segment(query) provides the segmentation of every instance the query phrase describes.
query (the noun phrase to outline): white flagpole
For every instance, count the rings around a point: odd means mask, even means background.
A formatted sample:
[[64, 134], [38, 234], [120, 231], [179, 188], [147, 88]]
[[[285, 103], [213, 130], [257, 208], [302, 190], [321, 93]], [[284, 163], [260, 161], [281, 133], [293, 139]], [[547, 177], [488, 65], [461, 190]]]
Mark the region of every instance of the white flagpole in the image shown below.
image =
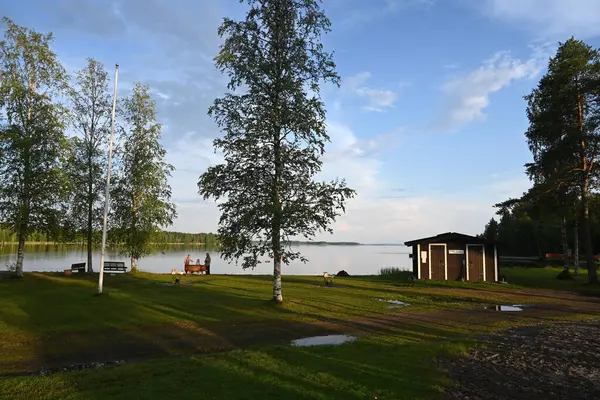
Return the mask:
[[118, 69], [119, 65], [116, 63], [115, 70], [115, 75], [113, 99], [112, 119], [111, 128], [111, 133], [109, 143], [107, 174], [105, 198], [105, 204], [103, 226], [100, 268], [98, 286], [98, 294], [102, 294], [103, 289], [104, 262], [107, 231], [107, 225], [110, 195], [110, 180], [112, 155], [114, 136], [115, 115], [117, 99]]

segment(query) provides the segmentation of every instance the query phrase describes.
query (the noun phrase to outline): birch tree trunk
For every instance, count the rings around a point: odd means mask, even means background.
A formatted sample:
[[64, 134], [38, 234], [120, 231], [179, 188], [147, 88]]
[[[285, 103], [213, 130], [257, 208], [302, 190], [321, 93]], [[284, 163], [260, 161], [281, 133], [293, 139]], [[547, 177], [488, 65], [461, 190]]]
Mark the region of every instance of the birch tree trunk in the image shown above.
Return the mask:
[[92, 164], [91, 160], [88, 160], [88, 181], [87, 204], [87, 267], [87, 273], [93, 273], [92, 258], [93, 231], [93, 181]]

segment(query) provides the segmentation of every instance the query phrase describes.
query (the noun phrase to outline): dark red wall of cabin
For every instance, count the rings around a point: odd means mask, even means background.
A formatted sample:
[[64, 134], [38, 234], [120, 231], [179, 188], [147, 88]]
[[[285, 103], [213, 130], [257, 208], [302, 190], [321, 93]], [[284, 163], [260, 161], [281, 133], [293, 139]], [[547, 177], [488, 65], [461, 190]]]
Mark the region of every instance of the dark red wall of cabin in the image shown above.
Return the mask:
[[413, 274], [415, 278], [418, 278], [419, 258], [417, 245], [413, 245], [415, 246], [412, 246], [412, 253], [413, 257], [412, 260], [412, 266]]
[[[466, 260], [466, 243], [456, 241], [446, 242], [448, 252], [447, 257], [448, 281], [458, 280], [461, 278], [462, 262]], [[427, 263], [422, 263], [421, 255], [418, 249], [417, 245], [412, 246], [413, 256], [413, 272], [416, 276], [419, 267], [421, 271], [421, 279], [425, 280], [429, 279], [429, 260], [430, 262], [429, 245], [432, 242], [420, 242], [420, 252], [427, 251]], [[495, 282], [495, 271], [496, 269], [494, 259], [494, 245], [488, 243], [485, 247], [485, 256], [486, 282]], [[448, 250], [463, 250], [465, 254], [450, 254]]]

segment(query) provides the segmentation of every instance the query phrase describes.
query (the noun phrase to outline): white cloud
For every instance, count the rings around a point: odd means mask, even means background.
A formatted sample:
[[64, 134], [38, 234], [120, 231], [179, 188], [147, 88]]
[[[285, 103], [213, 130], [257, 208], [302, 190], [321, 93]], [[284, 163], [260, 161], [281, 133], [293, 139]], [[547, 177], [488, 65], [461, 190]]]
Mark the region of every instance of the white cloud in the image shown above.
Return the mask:
[[215, 153], [211, 139], [199, 136], [189, 132], [175, 142], [170, 145], [165, 161], [173, 165], [175, 169], [173, 176], [170, 182], [172, 189], [172, 198], [179, 203], [192, 203], [196, 201], [200, 202], [201, 198], [198, 193], [197, 182], [200, 175], [210, 166], [222, 163], [224, 160], [222, 153], [219, 152]]
[[439, 129], [450, 131], [454, 130], [461, 126], [473, 121], [480, 120], [485, 117], [484, 111], [490, 103], [490, 98], [492, 94], [499, 91], [517, 80], [524, 79], [530, 79], [536, 77], [544, 66], [546, 52], [546, 48], [535, 48], [531, 58], [524, 60], [514, 58], [509, 52], [503, 51], [495, 53], [492, 57], [486, 60], [476, 69], [464, 75], [453, 77], [442, 86], [445, 97], [445, 105], [437, 124]]
[[[359, 241], [364, 243], [387, 242], [399, 242], [447, 231], [457, 231], [468, 234], [477, 234], [481, 232], [485, 224], [494, 214], [493, 204], [522, 194], [529, 186], [529, 182], [525, 176], [506, 176], [500, 175], [490, 183], [459, 195], [450, 195], [443, 193], [423, 193], [411, 194], [411, 190], [399, 192], [395, 187], [404, 186], [400, 177], [391, 182], [382, 179], [382, 172], [386, 169], [381, 157], [384, 151], [393, 150], [392, 139], [398, 139], [399, 133], [385, 134], [370, 140], [364, 141], [359, 140], [350, 128], [340, 123], [330, 122], [328, 125], [332, 143], [326, 156], [323, 172], [319, 178], [326, 179], [345, 177], [349, 186], [357, 190], [357, 196], [347, 202], [347, 212], [338, 218], [333, 227], [334, 231], [333, 240], [350, 241]], [[332, 240], [330, 236], [324, 235], [316, 239]]]
[[388, 108], [393, 107], [397, 97], [395, 92], [387, 89], [377, 89], [367, 86], [366, 83], [371, 77], [370, 73], [365, 71], [349, 77], [342, 81], [342, 89], [349, 91], [358, 96], [367, 99], [367, 104], [362, 108], [366, 110], [371, 111], [381, 112]]
[[575, 35], [581, 37], [592, 37], [600, 35], [600, 2], [595, 0], [472, 0], [474, 5], [481, 8], [486, 15], [512, 23], [526, 29], [532, 30], [536, 36], [542, 35], [546, 37], [558, 38], [564, 41], [566, 36]]
[[[358, 191], [357, 198], [349, 201], [348, 220], [351, 226], [342, 221], [335, 224], [335, 239], [341, 234], [349, 240], [370, 240], [375, 232], [391, 232], [394, 225], [392, 219], [386, 222], [389, 226], [389, 230], [382, 230], [375, 217], [374, 223], [370, 221], [372, 212], [378, 212], [383, 215], [379, 203], [372, 204], [386, 187], [387, 183], [381, 180], [379, 175], [383, 164], [380, 159], [381, 152], [392, 149], [399, 136], [398, 132], [387, 133], [365, 140], [358, 139], [348, 127], [340, 123], [332, 122], [327, 125], [331, 141], [327, 146], [327, 152], [324, 158], [323, 171], [315, 178], [319, 180], [346, 179], [348, 186]], [[177, 203], [179, 216], [171, 230], [192, 232], [216, 230], [219, 214], [216, 204], [210, 200], [204, 202], [197, 193], [197, 181], [199, 176], [208, 166], [223, 162], [222, 154], [214, 154], [211, 141], [205, 138], [198, 138], [189, 133], [174, 144], [168, 154], [168, 161], [177, 167], [171, 182], [174, 201]], [[333, 239], [328, 235], [322, 235], [320, 239]]]
[[[392, 151], [402, 138], [403, 129], [362, 140], [350, 128], [341, 122], [330, 121], [327, 126], [331, 141], [327, 146], [323, 169], [316, 179], [321, 180], [344, 178], [349, 186], [357, 191], [357, 196], [347, 202], [346, 213], [338, 218], [332, 226], [334, 230], [334, 235], [324, 234], [317, 236], [316, 240], [358, 241], [364, 243], [387, 242], [401, 242], [446, 231], [457, 231], [468, 234], [478, 234], [494, 214], [493, 204], [522, 194], [529, 186], [529, 182], [525, 176], [495, 175], [490, 183], [459, 195], [451, 195], [443, 193], [415, 193], [410, 190], [397, 193], [397, 187], [404, 187], [400, 177], [388, 182], [381, 177], [386, 168], [381, 156], [387, 151]], [[210, 165], [223, 162], [222, 154], [214, 154], [210, 140], [189, 134], [177, 142], [169, 153], [168, 160], [178, 167], [172, 180], [173, 196], [178, 205], [179, 217], [172, 230], [195, 232], [216, 230], [219, 217], [218, 209], [213, 201], [203, 201], [197, 193], [196, 183], [200, 174]]]
[[[354, 240], [365, 243], [402, 242], [420, 237], [425, 237], [448, 231], [456, 231], [467, 234], [477, 234], [481, 232], [485, 224], [492, 216], [494, 212], [492, 207], [494, 203], [484, 199], [476, 200], [460, 196], [437, 195], [433, 196], [429, 195], [411, 196], [401, 199], [376, 199], [368, 195], [363, 195], [349, 201], [346, 214], [340, 217], [334, 226], [335, 240], [348, 241]], [[495, 200], [501, 201], [506, 199], [502, 197]]]
[[[130, 90], [130, 82], [141, 81], [149, 84], [155, 94], [159, 121], [165, 124], [164, 144], [168, 151], [167, 160], [177, 168], [171, 180], [173, 199], [177, 204], [179, 216], [171, 229], [191, 232], [216, 231], [219, 217], [218, 209], [213, 201], [203, 201], [197, 190], [198, 177], [210, 166], [223, 161], [222, 155], [213, 153], [212, 140], [218, 133], [217, 127], [206, 115], [207, 108], [215, 97], [222, 95], [226, 86], [223, 77], [215, 71], [211, 58], [217, 53], [219, 40], [215, 32], [222, 15], [217, 0], [205, 0], [194, 5], [182, 0], [174, 0], [166, 7], [156, 0], [151, 0], [150, 6], [140, 0], [105, 2], [112, 4], [121, 3], [117, 12], [109, 7], [101, 7], [102, 13], [96, 12], [97, 0], [66, 0], [60, 3], [48, 3], [44, 9], [49, 22], [57, 26], [57, 42], [66, 43], [65, 49], [69, 49], [69, 38], [77, 36], [71, 32], [59, 37], [66, 30], [76, 30], [78, 35], [85, 39], [101, 37], [109, 41], [118, 38], [123, 47], [105, 48], [105, 65], [111, 66], [117, 56], [121, 65], [119, 86], [120, 92]], [[330, 121], [328, 125], [332, 142], [324, 159], [324, 168], [318, 179], [345, 178], [349, 186], [358, 191], [358, 196], [348, 202], [346, 214], [334, 223], [334, 236], [322, 235], [319, 239], [371, 242], [397, 242], [450, 230], [474, 234], [480, 232], [493, 213], [491, 205], [510, 196], [510, 191], [516, 184], [514, 180], [499, 181], [474, 193], [457, 196], [423, 193], [391, 197], [392, 188], [404, 186], [401, 177], [394, 177], [392, 182], [383, 179], [386, 167], [382, 152], [392, 150], [401, 137], [402, 130], [364, 139], [343, 123]], [[463, 83], [475, 82], [475, 86], [487, 86], [487, 90], [466, 90], [461, 84], [449, 85], [448, 95], [455, 94], [460, 99], [483, 96], [486, 100], [490, 93], [517, 78], [506, 71], [513, 69], [525, 69], [524, 75], [530, 74], [528, 64], [505, 55], [463, 78]], [[344, 80], [342, 89], [365, 101], [365, 109], [381, 111], [393, 107], [397, 97], [394, 91], [369, 85], [370, 73], [364, 72]], [[411, 7], [428, 7], [433, 2], [426, 0], [379, 1], [380, 9], [355, 0], [368, 10], [376, 10], [367, 18], [379, 17]], [[486, 76], [493, 73], [490, 69], [505, 77], [499, 80]], [[406, 84], [394, 82], [394, 90], [400, 90]], [[70, 59], [81, 55], [67, 52], [64, 56]], [[333, 109], [343, 109], [342, 103], [333, 104]], [[478, 108], [481, 114], [486, 106]]]

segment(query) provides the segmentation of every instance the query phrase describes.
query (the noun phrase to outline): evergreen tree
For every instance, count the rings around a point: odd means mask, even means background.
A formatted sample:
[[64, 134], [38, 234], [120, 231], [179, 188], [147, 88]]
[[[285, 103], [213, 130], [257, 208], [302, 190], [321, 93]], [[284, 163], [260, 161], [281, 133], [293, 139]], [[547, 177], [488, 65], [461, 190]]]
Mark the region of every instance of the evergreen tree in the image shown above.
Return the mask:
[[589, 209], [589, 199], [598, 176], [596, 165], [600, 142], [600, 53], [583, 42], [572, 38], [560, 44], [556, 54], [549, 62], [548, 71], [541, 79], [538, 85], [527, 98], [528, 102], [527, 114], [531, 125], [526, 133], [529, 146], [535, 160], [527, 166], [527, 172], [536, 185], [542, 186], [555, 193], [557, 197], [564, 198], [570, 193], [577, 192], [583, 239], [590, 282], [598, 282], [593, 255]]
[[18, 242], [16, 273], [22, 277], [23, 267], [24, 246], [27, 236], [37, 229], [48, 231], [61, 220], [64, 209], [67, 184], [62, 167], [64, 157], [68, 155], [68, 144], [64, 134], [67, 110], [56, 102], [56, 96], [64, 91], [67, 85], [66, 73], [56, 55], [49, 47], [53, 39], [52, 33], [44, 34], [17, 25], [7, 18], [3, 18], [6, 28], [4, 39], [0, 43], [0, 107], [3, 115], [0, 128], [0, 221], [17, 232]]
[[168, 180], [174, 167], [164, 161], [166, 152], [160, 142], [161, 136], [161, 125], [156, 121], [155, 102], [150, 98], [148, 85], [136, 84], [132, 95], [123, 102], [123, 118], [125, 127], [120, 136], [122, 151], [117, 152], [114, 185], [111, 192], [112, 214], [112, 223], [116, 229], [111, 230], [112, 240], [119, 243], [123, 249], [123, 253], [131, 257], [131, 269], [136, 270], [136, 260], [151, 253], [151, 243], [164, 227], [170, 226], [176, 216], [175, 205], [170, 202], [171, 192]]
[[320, 82], [328, 81], [338, 84], [339, 80], [331, 54], [325, 52], [319, 37], [330, 30], [330, 22], [321, 9], [317, 0], [247, 0], [249, 7], [245, 19], [238, 21], [226, 18], [218, 31], [224, 42], [216, 59], [216, 66], [230, 76], [229, 93], [215, 101], [209, 112], [224, 133], [224, 137], [214, 140], [214, 147], [224, 152], [226, 163], [209, 168], [198, 180], [199, 192], [205, 198], [225, 199], [218, 205], [221, 215], [218, 233], [222, 256], [226, 259], [243, 259], [243, 268], [255, 267], [259, 261], [258, 257], [266, 254], [274, 260], [273, 301], [283, 302], [281, 286], [281, 263], [296, 259], [306, 260], [301, 254], [285, 247], [283, 243], [298, 234], [311, 239], [317, 231], [333, 232], [329, 226], [344, 208], [344, 201], [356, 192], [346, 187], [345, 181], [316, 182], [312, 179], [321, 169], [325, 145], [329, 138], [326, 131], [324, 104], [320, 97]]
[[497, 221], [493, 218], [486, 224], [486, 225], [482, 236], [487, 239], [492, 241], [496, 241], [497, 240], [498, 232], [498, 228], [499, 226]]

